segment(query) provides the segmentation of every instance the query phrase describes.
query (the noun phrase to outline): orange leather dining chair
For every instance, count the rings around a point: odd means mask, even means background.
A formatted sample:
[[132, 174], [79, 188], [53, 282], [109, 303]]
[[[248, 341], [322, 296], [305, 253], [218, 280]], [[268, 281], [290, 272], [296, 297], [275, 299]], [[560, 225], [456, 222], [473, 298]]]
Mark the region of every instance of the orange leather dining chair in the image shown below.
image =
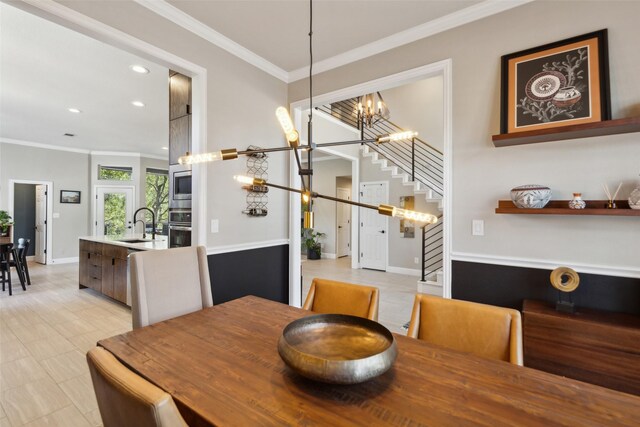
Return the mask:
[[484, 357], [506, 361], [518, 365], [523, 366], [522, 329], [520, 312], [516, 310], [465, 301], [441, 298], [422, 294], [417, 294], [415, 300], [408, 332], [408, 336], [453, 349], [478, 355]]
[[171, 395], [136, 374], [123, 365], [108, 351], [100, 347], [96, 347], [87, 352], [87, 359], [100, 413], [104, 427], [182, 427], [187, 425], [179, 412]]
[[379, 293], [377, 288], [369, 286], [359, 285], [324, 279], [314, 278], [302, 309], [314, 311], [318, 313], [354, 315], [376, 321], [378, 320]]

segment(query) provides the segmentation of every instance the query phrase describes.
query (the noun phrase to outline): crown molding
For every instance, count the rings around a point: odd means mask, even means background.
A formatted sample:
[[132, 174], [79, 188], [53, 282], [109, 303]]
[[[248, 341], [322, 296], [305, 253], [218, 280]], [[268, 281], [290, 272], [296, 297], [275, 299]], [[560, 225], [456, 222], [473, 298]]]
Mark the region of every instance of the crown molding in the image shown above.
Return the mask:
[[133, 0], [137, 3], [142, 6], [197, 35], [224, 50], [252, 65], [288, 84], [289, 78], [288, 73], [283, 69], [270, 62], [257, 54], [237, 43], [174, 6], [163, 0]]
[[165, 157], [158, 155], [135, 152], [104, 151], [99, 151], [83, 149], [46, 144], [14, 139], [0, 137], [0, 143], [4, 143], [9, 144], [25, 146], [43, 149], [60, 151], [71, 152], [90, 155], [121, 156], [143, 158], [149, 158], [168, 161], [168, 156]]
[[25, 146], [44, 149], [62, 151], [79, 153], [84, 154], [91, 154], [91, 151], [86, 149], [81, 149], [69, 147], [65, 147], [48, 144], [39, 143], [28, 141], [6, 138], [0, 138], [0, 143], [4, 143], [9, 144]]
[[[487, 0], [483, 2], [466, 8], [414, 27], [408, 29], [329, 58], [313, 63], [313, 75], [319, 74], [381, 53], [428, 37], [511, 9], [529, 3], [535, 0]], [[288, 79], [289, 83], [308, 77], [308, 67], [303, 67], [289, 72]]]

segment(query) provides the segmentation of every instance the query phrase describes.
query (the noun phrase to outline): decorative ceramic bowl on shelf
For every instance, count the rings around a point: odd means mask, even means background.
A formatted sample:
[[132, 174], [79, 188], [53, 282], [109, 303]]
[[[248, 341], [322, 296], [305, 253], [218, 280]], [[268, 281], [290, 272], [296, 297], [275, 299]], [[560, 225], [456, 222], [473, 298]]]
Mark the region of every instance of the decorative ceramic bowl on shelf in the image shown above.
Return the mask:
[[628, 199], [629, 205], [631, 209], [640, 210], [640, 187], [638, 187], [633, 190]]
[[550, 201], [552, 194], [551, 189], [548, 187], [540, 185], [523, 185], [513, 188], [510, 193], [511, 198], [515, 206], [519, 208], [542, 208]]

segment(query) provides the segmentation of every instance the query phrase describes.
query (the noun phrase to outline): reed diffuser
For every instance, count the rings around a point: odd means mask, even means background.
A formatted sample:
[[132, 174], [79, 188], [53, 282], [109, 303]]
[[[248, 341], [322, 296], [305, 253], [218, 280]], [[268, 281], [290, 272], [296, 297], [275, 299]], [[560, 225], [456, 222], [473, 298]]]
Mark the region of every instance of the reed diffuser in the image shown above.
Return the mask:
[[608, 202], [605, 204], [605, 208], [610, 209], [616, 209], [617, 207], [615, 203], [615, 200], [620, 189], [621, 189], [622, 183], [623, 182], [620, 182], [615, 192], [612, 196], [606, 184], [603, 184], [603, 188], [608, 198]]

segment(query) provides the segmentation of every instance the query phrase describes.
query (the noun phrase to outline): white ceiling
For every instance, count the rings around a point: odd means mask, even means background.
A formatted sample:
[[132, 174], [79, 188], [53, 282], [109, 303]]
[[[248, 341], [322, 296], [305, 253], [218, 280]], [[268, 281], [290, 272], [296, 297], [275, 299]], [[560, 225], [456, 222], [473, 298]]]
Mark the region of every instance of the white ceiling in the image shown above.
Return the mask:
[[[168, 69], [140, 59], [135, 56], [0, 2], [0, 138], [25, 141], [93, 151], [99, 150], [134, 152], [166, 157], [168, 152], [161, 148], [168, 146]], [[134, 64], [141, 64], [151, 71], [144, 75], [132, 72], [129, 67]], [[135, 99], [145, 103], [145, 108], [137, 108], [130, 104]], [[66, 110], [71, 107], [80, 109], [83, 113], [73, 114]], [[76, 137], [66, 137], [64, 133], [73, 133]]]
[[[288, 72], [309, 65], [309, 0], [303, 0], [216, 0], [212, 1], [168, 0], [170, 4], [211, 28]], [[482, 0], [339, 0], [314, 0], [313, 12], [314, 62], [325, 60], [353, 49], [480, 3]]]
[[[86, 150], [138, 152], [166, 157], [167, 152], [161, 149], [168, 145], [168, 104], [167, 69], [0, 2], [0, 138], [33, 142]], [[326, 70], [491, 14], [532, 1], [524, 0], [314, 0], [314, 70]], [[308, 0], [133, 0], [283, 80], [292, 81], [305, 76], [309, 61], [308, 43], [309, 5]], [[133, 64], [141, 64], [152, 71], [146, 75], [136, 74], [128, 68]], [[147, 105], [142, 109], [131, 106], [132, 100], [140, 100]], [[80, 108], [81, 114], [68, 113], [68, 107]], [[65, 137], [64, 133], [73, 133], [76, 137]]]

